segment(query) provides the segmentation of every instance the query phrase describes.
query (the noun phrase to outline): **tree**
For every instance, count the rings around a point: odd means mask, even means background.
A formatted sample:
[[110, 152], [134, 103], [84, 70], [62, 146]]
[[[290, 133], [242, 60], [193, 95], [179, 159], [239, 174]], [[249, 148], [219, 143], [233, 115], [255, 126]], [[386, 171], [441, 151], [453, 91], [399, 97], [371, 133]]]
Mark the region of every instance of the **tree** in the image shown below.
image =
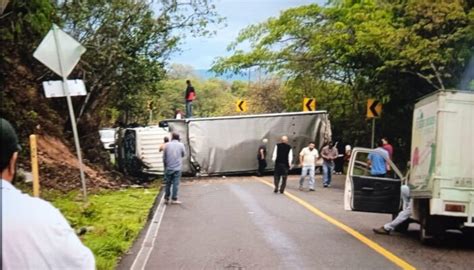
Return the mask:
[[164, 64], [170, 53], [176, 50], [182, 35], [176, 35], [176, 28], [182, 32], [186, 31], [194, 35], [212, 35], [206, 28], [209, 23], [217, 23], [222, 20], [217, 15], [210, 0], [192, 1], [159, 1], [155, 4], [143, 0], [139, 1], [131, 1], [121, 0], [117, 1], [96, 0], [92, 1], [66, 1], [61, 7], [61, 16], [64, 22], [64, 28], [86, 46], [88, 50], [83, 57], [76, 76], [85, 78], [89, 91], [79, 111], [79, 121], [85, 114], [96, 115], [101, 109], [112, 106], [123, 112], [126, 123], [132, 115], [143, 115], [146, 111], [146, 102], [157, 93], [156, 83], [162, 79], [165, 73]]
[[51, 106], [53, 102], [45, 99], [39, 87], [41, 78], [46, 71], [45, 67], [33, 59], [33, 53], [37, 46], [49, 29], [52, 22], [58, 19], [55, 13], [54, 6], [49, 0], [35, 0], [27, 1], [11, 0], [2, 14], [0, 16], [0, 115], [13, 123], [19, 133], [19, 138], [27, 138], [33, 131], [37, 133], [46, 128], [51, 135], [62, 135], [62, 128], [58, 127], [64, 123], [59, 115]]
[[[414, 100], [435, 90], [457, 87], [464, 68], [473, 54], [474, 22], [472, 3], [465, 1], [424, 1], [404, 0], [398, 1], [353, 0], [349, 1], [331, 1], [325, 8], [314, 4], [290, 9], [281, 13], [279, 17], [270, 19], [262, 23], [246, 27], [229, 47], [235, 53], [229, 57], [218, 58], [212, 69], [217, 72], [238, 71], [254, 66], [282, 74], [287, 79], [291, 87], [287, 88], [287, 109], [297, 110], [304, 96], [316, 95], [319, 108], [327, 108], [331, 114], [336, 134], [352, 133], [351, 137], [365, 144], [369, 143], [368, 124], [364, 121], [366, 98], [375, 98], [384, 101], [384, 110], [379, 133], [402, 140], [401, 145], [409, 145], [410, 127], [405, 119], [411, 112]], [[252, 50], [246, 52], [238, 48], [242, 42], [249, 42]]]

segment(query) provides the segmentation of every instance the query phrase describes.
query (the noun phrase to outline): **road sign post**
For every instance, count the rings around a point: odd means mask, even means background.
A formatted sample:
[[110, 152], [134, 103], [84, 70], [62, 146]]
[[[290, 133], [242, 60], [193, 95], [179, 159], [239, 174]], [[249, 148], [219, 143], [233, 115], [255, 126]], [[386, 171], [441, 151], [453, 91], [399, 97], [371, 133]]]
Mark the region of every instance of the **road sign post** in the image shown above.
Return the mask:
[[373, 99], [368, 99], [367, 102], [367, 117], [368, 119], [372, 118], [372, 125], [371, 144], [371, 148], [374, 148], [375, 144], [375, 119], [380, 117], [382, 112], [382, 104], [380, 101]]
[[74, 110], [71, 97], [69, 93], [69, 89], [67, 81], [67, 74], [65, 74], [62, 63], [62, 54], [60, 41], [58, 37], [58, 26], [53, 26], [54, 37], [56, 42], [58, 59], [58, 63], [60, 67], [62, 75], [64, 92], [65, 92], [69, 111], [74, 138], [77, 155], [79, 161], [80, 171], [80, 176], [82, 185], [84, 200], [87, 200], [87, 194], [83, 164], [80, 143], [77, 130], [77, 125], [75, 117]]
[[371, 148], [374, 148], [375, 132], [375, 118], [372, 118], [372, 126], [371, 141]]
[[30, 142], [30, 147], [31, 165], [33, 180], [33, 196], [35, 197], [39, 197], [40, 193], [39, 174], [38, 160], [37, 149], [37, 142], [36, 135], [33, 134], [29, 136]]
[[[52, 28], [48, 33], [34, 53], [34, 57], [36, 58], [57, 74], [62, 77], [62, 85], [67, 102], [74, 138], [77, 155], [79, 163], [80, 176], [82, 185], [84, 201], [87, 201], [87, 194], [84, 170], [80, 144], [77, 129], [75, 116], [69, 89], [67, 81], [67, 77], [79, 60], [81, 55], [85, 52], [85, 48], [71, 37], [65, 33], [61, 31], [57, 25], [53, 24]], [[65, 48], [68, 47], [66, 53], [63, 52], [62, 41], [66, 44]]]

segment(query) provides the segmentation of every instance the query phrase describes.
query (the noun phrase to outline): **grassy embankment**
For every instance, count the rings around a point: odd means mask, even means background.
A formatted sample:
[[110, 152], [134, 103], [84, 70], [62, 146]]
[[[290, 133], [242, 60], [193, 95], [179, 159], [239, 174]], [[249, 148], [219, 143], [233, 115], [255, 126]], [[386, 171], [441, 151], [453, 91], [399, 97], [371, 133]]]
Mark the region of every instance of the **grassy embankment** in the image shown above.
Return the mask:
[[85, 227], [89, 228], [86, 234], [81, 237], [83, 243], [91, 249], [95, 256], [97, 268], [98, 270], [113, 269], [115, 268], [120, 258], [131, 246], [133, 242], [146, 222], [150, 210], [159, 191], [159, 182], [146, 189], [140, 188], [136, 189], [108, 190], [89, 195], [87, 204], [83, 202], [80, 195], [82, 193], [78, 191], [71, 192], [67, 194], [62, 194], [52, 191], [42, 191], [42, 197], [57, 206], [75, 230]]

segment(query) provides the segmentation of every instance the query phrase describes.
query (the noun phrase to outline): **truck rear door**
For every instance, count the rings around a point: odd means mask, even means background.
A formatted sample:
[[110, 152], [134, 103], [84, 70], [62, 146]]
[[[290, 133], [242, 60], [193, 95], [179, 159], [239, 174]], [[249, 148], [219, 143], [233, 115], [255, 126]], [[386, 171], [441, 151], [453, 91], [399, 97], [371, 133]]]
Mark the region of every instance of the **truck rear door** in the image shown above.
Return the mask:
[[387, 173], [387, 177], [374, 177], [370, 175], [370, 168], [367, 162], [368, 156], [373, 149], [361, 148], [354, 148], [349, 164], [346, 177], [344, 201], [345, 209], [351, 211], [357, 211], [377, 213], [398, 213], [400, 206], [400, 189], [402, 176], [398, 169], [390, 160], [387, 160], [391, 168], [391, 172]]

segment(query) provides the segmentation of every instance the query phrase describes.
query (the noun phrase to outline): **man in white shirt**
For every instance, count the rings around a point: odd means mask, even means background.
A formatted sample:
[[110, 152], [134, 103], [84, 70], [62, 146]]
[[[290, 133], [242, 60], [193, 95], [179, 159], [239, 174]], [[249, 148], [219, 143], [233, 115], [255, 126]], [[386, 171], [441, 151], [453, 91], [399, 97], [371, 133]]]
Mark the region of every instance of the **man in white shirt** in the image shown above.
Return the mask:
[[23, 193], [12, 185], [16, 171], [16, 163], [19, 149], [18, 140], [14, 129], [6, 119], [0, 118], [0, 156], [2, 215], [2, 270], [14, 269], [95, 269], [95, 261], [92, 252], [82, 244], [80, 240], [61, 213], [48, 202], [41, 199], [32, 197]]
[[299, 184], [299, 189], [303, 191], [303, 186], [306, 175], [309, 173], [309, 190], [314, 191], [315, 178], [314, 180], [315, 173], [315, 169], [316, 161], [319, 156], [318, 151], [315, 147], [315, 143], [310, 141], [309, 145], [301, 150], [299, 159], [301, 168], [301, 176]]

